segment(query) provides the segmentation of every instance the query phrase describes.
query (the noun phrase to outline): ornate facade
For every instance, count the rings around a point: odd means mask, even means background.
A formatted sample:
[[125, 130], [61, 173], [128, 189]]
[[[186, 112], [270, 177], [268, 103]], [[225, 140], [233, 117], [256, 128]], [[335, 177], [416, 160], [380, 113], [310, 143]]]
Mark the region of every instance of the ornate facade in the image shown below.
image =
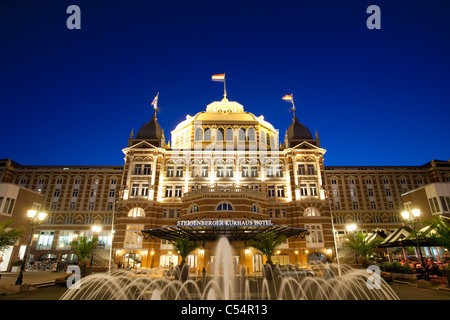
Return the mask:
[[[241, 104], [229, 100], [224, 96], [223, 100], [210, 103], [203, 112], [187, 117], [171, 133], [169, 144], [155, 114], [136, 134], [132, 133], [124, 150], [125, 160], [124, 166], [24, 166], [7, 159], [0, 161], [0, 181], [9, 182], [34, 190], [44, 195], [43, 207], [49, 214], [47, 221], [41, 225], [31, 253], [38, 257], [44, 253], [59, 256], [70, 255], [69, 241], [81, 234], [92, 235], [91, 226], [99, 223], [102, 227], [96, 261], [105, 264], [111, 252], [114, 261], [141, 267], [167, 266], [178, 261], [177, 254], [166, 240], [157, 238], [144, 239], [140, 230], [176, 225], [179, 220], [270, 220], [276, 225], [308, 229], [307, 237], [293, 237], [281, 246], [273, 261], [281, 263], [306, 263], [309, 258], [320, 254], [334, 259], [347, 222], [357, 223], [358, 229], [370, 232], [376, 229], [392, 230], [400, 227], [401, 194], [425, 184], [450, 181], [450, 163], [446, 161], [433, 161], [423, 166], [385, 167], [324, 167], [325, 153], [317, 134], [313, 137], [309, 129], [299, 122], [295, 114], [284, 137], [263, 117], [247, 112]], [[261, 255], [240, 241], [233, 241], [236, 264], [244, 265], [250, 273], [260, 272], [264, 261]], [[192, 272], [198, 272], [214, 260], [214, 242], [207, 242], [187, 259]]]

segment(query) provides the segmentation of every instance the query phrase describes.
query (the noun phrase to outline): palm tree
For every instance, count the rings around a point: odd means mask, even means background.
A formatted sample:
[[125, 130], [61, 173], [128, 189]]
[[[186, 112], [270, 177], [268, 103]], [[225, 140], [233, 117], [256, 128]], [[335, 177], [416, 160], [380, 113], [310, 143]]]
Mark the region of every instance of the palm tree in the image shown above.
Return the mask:
[[187, 237], [182, 236], [173, 241], [172, 242], [173, 247], [177, 250], [182, 259], [180, 263], [180, 266], [182, 266], [186, 263], [186, 259], [190, 253], [200, 247], [200, 244], [196, 242], [192, 241]]
[[13, 220], [9, 220], [4, 222], [0, 223], [0, 251], [2, 251], [15, 244], [23, 235], [26, 229], [22, 228], [9, 228], [9, 227], [13, 222]]
[[380, 238], [376, 238], [371, 241], [367, 240], [367, 234], [360, 232], [354, 234], [350, 234], [345, 237], [347, 241], [346, 241], [344, 245], [355, 252], [356, 255], [361, 257], [365, 261], [368, 257], [384, 239]]
[[432, 232], [428, 237], [431, 241], [437, 245], [447, 249], [450, 250], [450, 224], [442, 219], [441, 217], [435, 216], [432, 221], [427, 221], [426, 224], [430, 226], [429, 230]]
[[71, 242], [71, 247], [74, 252], [78, 255], [79, 263], [80, 266], [86, 266], [86, 259], [92, 254], [95, 249], [97, 245], [98, 240], [98, 236], [94, 235], [92, 239], [90, 240], [85, 236], [80, 236], [78, 239]]
[[286, 236], [282, 235], [277, 236], [274, 232], [267, 232], [266, 233], [262, 233], [256, 236], [256, 238], [251, 240], [247, 241], [246, 245], [249, 247], [253, 247], [261, 252], [267, 259], [267, 264], [273, 267], [273, 261], [272, 263], [271, 258], [274, 254], [276, 248], [281, 244], [286, 241]]

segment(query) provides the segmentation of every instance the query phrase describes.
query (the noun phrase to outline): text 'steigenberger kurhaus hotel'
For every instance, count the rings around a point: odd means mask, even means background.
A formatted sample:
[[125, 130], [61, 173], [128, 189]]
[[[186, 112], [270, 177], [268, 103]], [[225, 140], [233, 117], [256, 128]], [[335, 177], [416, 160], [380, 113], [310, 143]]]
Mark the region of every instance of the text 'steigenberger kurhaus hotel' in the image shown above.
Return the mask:
[[[213, 102], [194, 116], [188, 116], [171, 131], [170, 144], [157, 121], [157, 113], [135, 133], [132, 133], [124, 150], [125, 160], [124, 166], [38, 166], [18, 164], [9, 159], [0, 160], [0, 215], [4, 218], [13, 215], [26, 216], [25, 206], [14, 209], [14, 196], [23, 193], [29, 204], [28, 208], [42, 206], [49, 216], [34, 232], [31, 253], [35, 259], [44, 256], [65, 259], [71, 258], [70, 241], [81, 235], [92, 235], [91, 227], [95, 224], [100, 225], [99, 244], [95, 254], [95, 263], [106, 265], [112, 248], [113, 266], [122, 261], [126, 266], [147, 268], [180, 263], [179, 257], [169, 242], [182, 234], [200, 242], [203, 246], [192, 253], [187, 260], [193, 273], [199, 273], [214, 260], [214, 249], [219, 236], [226, 236], [232, 244], [237, 265], [244, 265], [250, 274], [260, 272], [266, 260], [258, 252], [244, 245], [247, 240], [262, 232], [272, 231], [289, 237], [272, 260], [281, 264], [306, 263], [311, 256], [325, 255], [334, 260], [337, 249], [342, 248], [342, 239], [348, 223], [355, 223], [360, 231], [384, 230], [387, 234], [402, 226], [400, 214], [404, 206], [421, 204], [423, 215], [450, 214], [450, 162], [434, 160], [419, 166], [323, 166], [326, 154], [318, 135], [299, 122], [294, 110], [292, 122], [286, 115], [287, 130], [283, 136], [263, 117], [244, 110], [243, 105], [227, 99], [225, 94], [223, 100]], [[26, 243], [4, 254], [3, 270], [24, 251]], [[406, 203], [403, 198], [416, 192], [423, 193]]]

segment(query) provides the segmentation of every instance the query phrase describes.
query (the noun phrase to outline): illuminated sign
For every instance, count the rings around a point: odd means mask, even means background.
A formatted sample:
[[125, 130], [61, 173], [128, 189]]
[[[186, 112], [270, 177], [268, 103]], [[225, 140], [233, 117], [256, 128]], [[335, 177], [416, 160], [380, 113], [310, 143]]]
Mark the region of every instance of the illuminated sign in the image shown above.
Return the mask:
[[231, 227], [236, 226], [272, 226], [272, 220], [178, 220], [177, 223], [177, 227], [195, 227], [199, 226], [206, 227], [220, 227], [227, 226]]

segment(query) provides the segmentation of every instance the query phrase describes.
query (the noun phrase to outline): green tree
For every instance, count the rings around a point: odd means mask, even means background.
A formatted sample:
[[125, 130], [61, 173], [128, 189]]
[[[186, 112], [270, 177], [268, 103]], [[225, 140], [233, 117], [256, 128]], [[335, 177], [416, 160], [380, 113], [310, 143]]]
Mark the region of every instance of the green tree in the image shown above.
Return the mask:
[[13, 220], [9, 220], [4, 222], [0, 223], [0, 251], [2, 251], [15, 244], [24, 234], [25, 230], [23, 227], [19, 228], [9, 228], [9, 227], [13, 222]]
[[367, 260], [369, 256], [383, 240], [382, 238], [376, 238], [371, 241], [367, 240], [367, 234], [360, 232], [354, 234], [350, 234], [345, 237], [346, 241], [345, 241], [344, 245], [350, 249], [355, 252], [356, 255], [361, 257], [363, 260]]
[[78, 237], [78, 239], [71, 242], [71, 247], [74, 252], [78, 255], [79, 263], [80, 266], [86, 266], [86, 259], [92, 254], [95, 249], [97, 245], [98, 240], [98, 236], [94, 235], [92, 239], [90, 241], [86, 236], [82, 236]]
[[267, 259], [267, 264], [273, 267], [273, 263], [271, 257], [273, 256], [276, 249], [279, 245], [286, 241], [286, 237], [282, 235], [277, 236], [274, 232], [268, 232], [262, 233], [256, 236], [256, 238], [246, 242], [247, 247], [252, 247], [260, 251]]
[[191, 252], [197, 249], [201, 245], [197, 242], [192, 241], [188, 238], [190, 237], [184, 237], [182, 236], [171, 242], [173, 246], [178, 252], [182, 259], [180, 263], [181, 267], [182, 266], [186, 263], [186, 259]]

